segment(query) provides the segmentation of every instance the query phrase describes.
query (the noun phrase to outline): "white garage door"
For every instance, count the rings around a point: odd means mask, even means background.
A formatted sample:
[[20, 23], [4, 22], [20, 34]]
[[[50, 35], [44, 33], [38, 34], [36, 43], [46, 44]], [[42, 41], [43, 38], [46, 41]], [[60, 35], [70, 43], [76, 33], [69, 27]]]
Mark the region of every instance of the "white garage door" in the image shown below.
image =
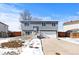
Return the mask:
[[41, 33], [45, 34], [50, 37], [56, 38], [57, 36], [56, 31], [41, 31]]

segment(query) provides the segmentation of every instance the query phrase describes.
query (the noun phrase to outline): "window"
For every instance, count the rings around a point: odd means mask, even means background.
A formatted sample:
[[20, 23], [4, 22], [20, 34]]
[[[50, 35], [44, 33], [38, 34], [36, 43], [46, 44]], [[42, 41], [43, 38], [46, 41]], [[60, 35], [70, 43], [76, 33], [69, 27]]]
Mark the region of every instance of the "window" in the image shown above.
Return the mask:
[[52, 23], [52, 26], [56, 26], [56, 23]]
[[28, 35], [31, 33], [28, 31], [25, 33]]
[[42, 26], [46, 26], [46, 23], [42, 23]]
[[25, 26], [29, 26], [29, 23], [24, 23]]
[[57, 23], [54, 23], [54, 27], [56, 24]]
[[37, 26], [33, 26], [34, 31], [39, 31], [39, 27]]

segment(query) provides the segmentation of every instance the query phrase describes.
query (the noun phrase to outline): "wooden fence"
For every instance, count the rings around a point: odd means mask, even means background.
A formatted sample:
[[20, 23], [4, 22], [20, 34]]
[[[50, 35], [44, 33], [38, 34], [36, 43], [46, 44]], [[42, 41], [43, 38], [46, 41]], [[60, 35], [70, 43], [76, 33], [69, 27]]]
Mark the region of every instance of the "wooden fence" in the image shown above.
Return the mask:
[[79, 33], [71, 33], [70, 36], [72, 38], [79, 38]]
[[64, 32], [58, 32], [58, 37], [70, 37], [70, 33]]
[[9, 32], [8, 35], [10, 37], [12, 37], [21, 36], [21, 32]]

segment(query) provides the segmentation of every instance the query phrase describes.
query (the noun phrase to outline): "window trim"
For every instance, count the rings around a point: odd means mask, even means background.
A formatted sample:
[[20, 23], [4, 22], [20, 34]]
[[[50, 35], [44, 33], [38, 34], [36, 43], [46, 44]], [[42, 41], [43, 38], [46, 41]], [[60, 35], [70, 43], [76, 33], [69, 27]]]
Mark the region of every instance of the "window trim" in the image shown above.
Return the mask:
[[56, 23], [52, 23], [52, 26], [56, 26]]
[[42, 22], [42, 26], [46, 26], [46, 23], [44, 22]]
[[29, 23], [24, 23], [25, 26], [29, 26]]

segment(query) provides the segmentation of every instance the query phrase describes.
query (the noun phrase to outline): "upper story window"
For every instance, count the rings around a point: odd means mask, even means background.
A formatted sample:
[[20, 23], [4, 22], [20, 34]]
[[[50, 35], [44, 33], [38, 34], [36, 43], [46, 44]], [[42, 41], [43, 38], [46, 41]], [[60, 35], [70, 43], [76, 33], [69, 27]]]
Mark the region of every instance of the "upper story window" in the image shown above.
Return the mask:
[[56, 23], [52, 23], [52, 26], [56, 26]]
[[42, 26], [46, 26], [46, 22], [45, 24], [43, 21]]
[[29, 23], [24, 23], [25, 26], [29, 26]]

